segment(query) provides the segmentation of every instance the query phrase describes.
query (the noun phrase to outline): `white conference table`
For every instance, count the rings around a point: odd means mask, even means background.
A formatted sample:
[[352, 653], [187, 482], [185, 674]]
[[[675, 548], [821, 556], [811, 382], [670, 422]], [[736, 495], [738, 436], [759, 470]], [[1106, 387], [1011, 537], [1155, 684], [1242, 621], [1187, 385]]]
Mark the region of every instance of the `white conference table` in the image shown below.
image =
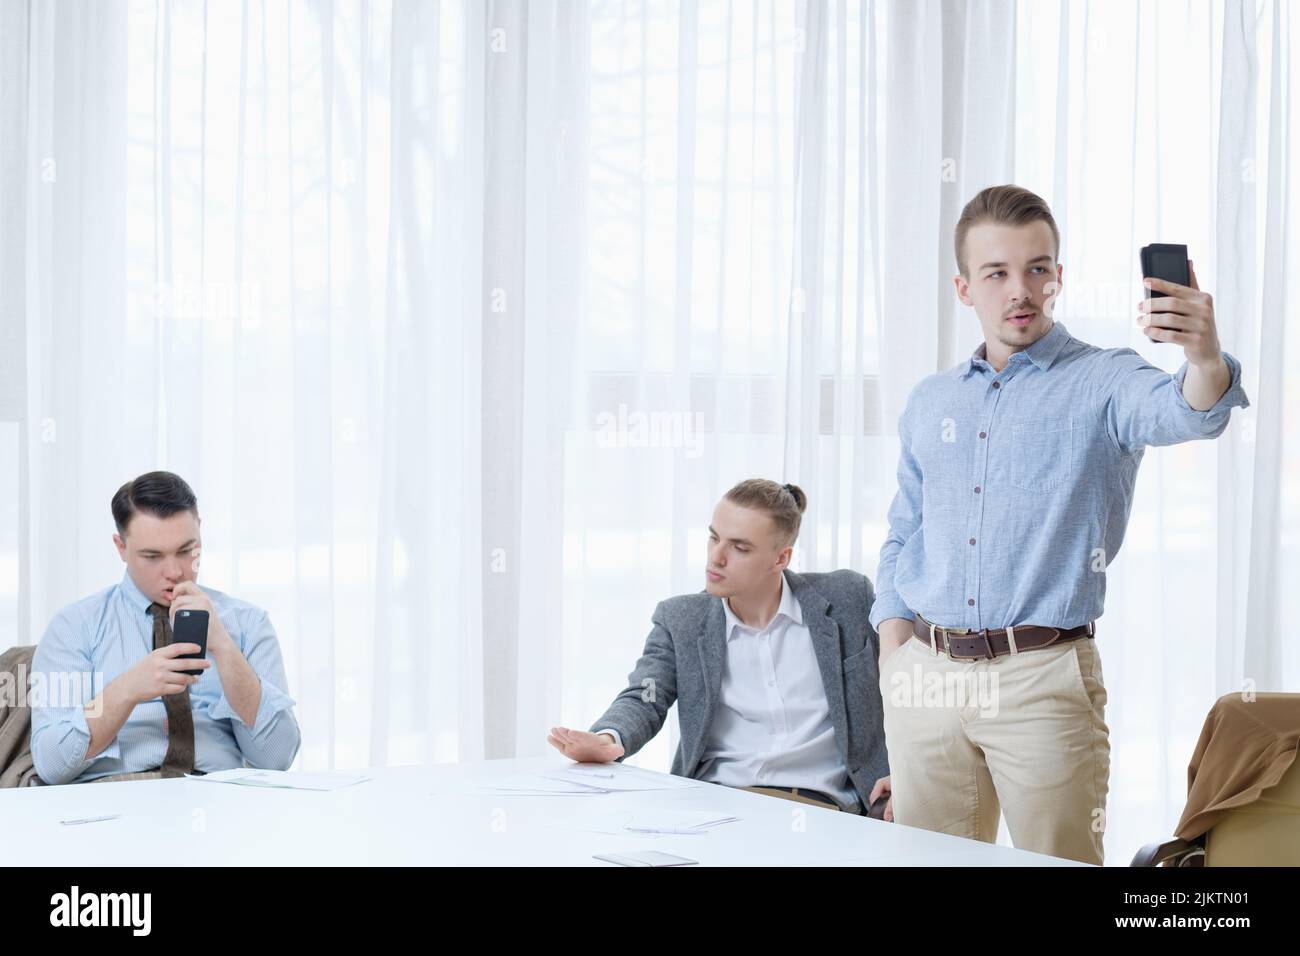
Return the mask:
[[[875, 865], [1069, 866], [1074, 862], [926, 831], [697, 781], [687, 788], [574, 796], [520, 795], [486, 791], [494, 779], [573, 766], [559, 756], [364, 770], [371, 779], [334, 792], [273, 789], [182, 779], [0, 790], [0, 816], [5, 832], [4, 859], [11, 866], [173, 866], [179, 857], [188, 865], [514, 865], [611, 866], [593, 855], [653, 849], [690, 858], [703, 865]], [[621, 829], [631, 813], [667, 809], [717, 811], [740, 818], [700, 835], [639, 834]], [[118, 814], [118, 819], [70, 826], [60, 821]]]

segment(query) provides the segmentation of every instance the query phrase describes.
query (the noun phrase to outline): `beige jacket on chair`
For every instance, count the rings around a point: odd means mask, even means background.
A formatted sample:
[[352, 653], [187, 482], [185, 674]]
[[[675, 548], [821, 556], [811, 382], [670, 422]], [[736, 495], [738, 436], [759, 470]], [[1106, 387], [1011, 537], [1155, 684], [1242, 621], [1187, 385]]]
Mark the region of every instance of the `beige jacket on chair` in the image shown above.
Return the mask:
[[42, 784], [34, 766], [30, 748], [31, 713], [27, 701], [35, 645], [12, 648], [0, 654], [0, 789]]

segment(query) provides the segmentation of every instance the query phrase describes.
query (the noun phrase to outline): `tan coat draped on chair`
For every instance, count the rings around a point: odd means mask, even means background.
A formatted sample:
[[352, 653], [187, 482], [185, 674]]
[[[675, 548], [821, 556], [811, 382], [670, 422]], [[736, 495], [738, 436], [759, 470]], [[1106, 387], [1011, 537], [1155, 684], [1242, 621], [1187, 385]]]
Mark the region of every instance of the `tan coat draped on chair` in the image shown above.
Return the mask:
[[30, 747], [31, 712], [27, 702], [35, 645], [11, 648], [0, 655], [0, 788], [8, 788], [38, 785], [42, 783], [35, 769]]
[[[1267, 789], [1277, 786], [1296, 759], [1300, 741], [1300, 694], [1260, 693], [1250, 700], [1237, 693], [1220, 697], [1208, 715], [1189, 766], [1188, 803], [1174, 833], [1181, 839], [1191, 841], [1212, 828], [1230, 812], [1268, 799]], [[1275, 811], [1295, 814], [1297, 808], [1280, 806]]]

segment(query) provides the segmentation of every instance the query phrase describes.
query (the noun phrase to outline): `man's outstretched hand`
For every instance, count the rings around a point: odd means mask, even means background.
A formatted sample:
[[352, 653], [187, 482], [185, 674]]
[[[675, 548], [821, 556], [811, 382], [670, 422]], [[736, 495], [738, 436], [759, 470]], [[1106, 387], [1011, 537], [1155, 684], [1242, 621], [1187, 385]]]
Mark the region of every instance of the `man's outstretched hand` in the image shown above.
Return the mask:
[[597, 734], [560, 727], [553, 727], [547, 738], [548, 742], [567, 757], [577, 762], [590, 763], [612, 762], [625, 754], [623, 747], [615, 742], [610, 734]]

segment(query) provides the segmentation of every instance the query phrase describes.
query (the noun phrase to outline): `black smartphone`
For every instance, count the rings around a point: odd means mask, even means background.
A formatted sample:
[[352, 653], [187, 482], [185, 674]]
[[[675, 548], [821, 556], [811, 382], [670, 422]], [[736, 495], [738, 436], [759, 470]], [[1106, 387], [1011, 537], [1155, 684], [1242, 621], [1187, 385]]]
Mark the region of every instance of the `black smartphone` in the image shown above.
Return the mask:
[[[173, 643], [188, 643], [197, 644], [200, 649], [198, 653], [177, 655], [182, 659], [203, 659], [206, 655], [209, 616], [207, 611], [202, 610], [182, 609], [177, 612], [173, 624]], [[189, 670], [180, 672], [193, 676], [202, 676], [203, 670]]]
[[[1143, 278], [1154, 277], [1185, 286], [1190, 286], [1190, 274], [1187, 251], [1187, 246], [1182, 244], [1151, 244], [1140, 248], [1140, 261]], [[1145, 291], [1145, 298], [1163, 297], [1167, 294], [1147, 287]]]

